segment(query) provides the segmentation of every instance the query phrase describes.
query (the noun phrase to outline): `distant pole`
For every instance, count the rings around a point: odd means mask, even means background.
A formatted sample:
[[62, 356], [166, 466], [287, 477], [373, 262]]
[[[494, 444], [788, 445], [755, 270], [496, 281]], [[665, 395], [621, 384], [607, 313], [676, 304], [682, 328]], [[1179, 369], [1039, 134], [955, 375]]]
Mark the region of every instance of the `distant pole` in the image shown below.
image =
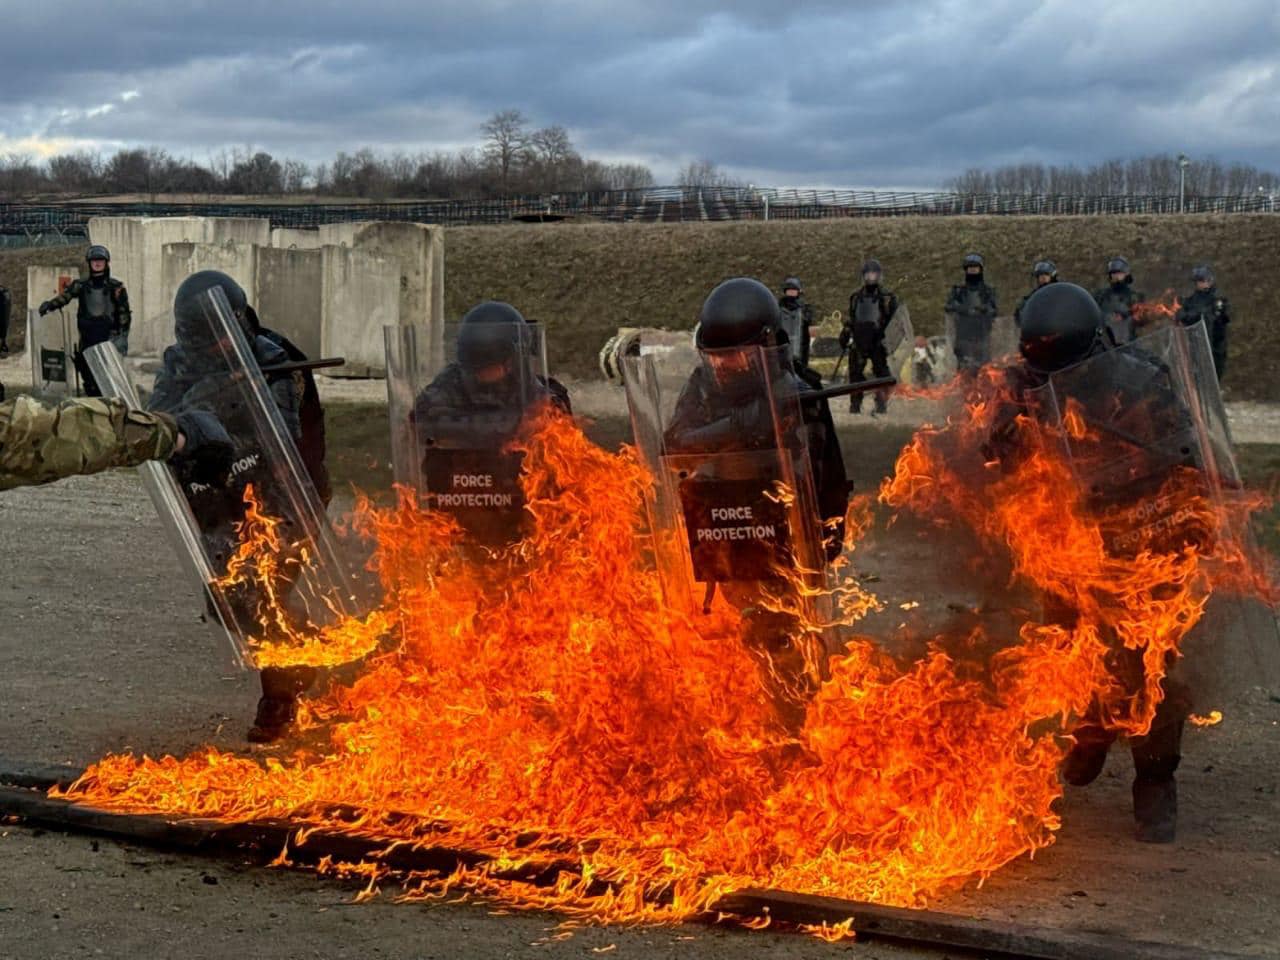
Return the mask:
[[1179, 154], [1177, 162], [1180, 170], [1179, 207], [1179, 213], [1185, 213], [1185, 190], [1186, 170], [1190, 162], [1188, 157], [1184, 154]]

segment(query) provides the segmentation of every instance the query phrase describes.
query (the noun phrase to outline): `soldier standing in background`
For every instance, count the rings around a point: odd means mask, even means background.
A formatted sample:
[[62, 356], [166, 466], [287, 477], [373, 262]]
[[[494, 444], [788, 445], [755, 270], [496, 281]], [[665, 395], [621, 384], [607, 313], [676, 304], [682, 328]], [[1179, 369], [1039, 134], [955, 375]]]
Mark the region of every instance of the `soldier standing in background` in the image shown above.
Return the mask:
[[1191, 274], [1196, 288], [1181, 304], [1176, 318], [1187, 327], [1202, 321], [1209, 336], [1215, 370], [1220, 383], [1225, 371], [1227, 344], [1227, 325], [1230, 321], [1228, 300], [1217, 291], [1213, 270], [1209, 265], [1203, 264], [1194, 268]]
[[78, 300], [77, 319], [79, 342], [73, 359], [86, 394], [91, 397], [101, 397], [101, 392], [82, 354], [91, 346], [110, 340], [122, 355], [127, 354], [131, 314], [127, 292], [122, 282], [110, 275], [110, 254], [105, 246], [96, 244], [89, 247], [86, 256], [90, 274], [88, 279], [76, 279], [62, 292], [38, 306], [40, 316]]
[[975, 374], [980, 367], [990, 361], [990, 340], [993, 323], [998, 311], [996, 292], [984, 279], [984, 260], [980, 254], [970, 252], [963, 260], [965, 282], [952, 287], [944, 309], [953, 332], [952, 346], [956, 359], [958, 373], [963, 376]]
[[1103, 314], [1106, 329], [1114, 344], [1121, 345], [1135, 339], [1139, 322], [1134, 315], [1135, 306], [1145, 301], [1145, 295], [1132, 289], [1134, 281], [1129, 263], [1125, 257], [1114, 257], [1107, 264], [1109, 285], [1094, 292], [1094, 298]]
[[1058, 272], [1053, 260], [1043, 259], [1035, 262], [1032, 269], [1032, 274], [1035, 285], [1032, 290], [1021, 298], [1014, 313], [1015, 326], [1020, 330], [1022, 312], [1028, 300], [1035, 293], [1044, 285], [1058, 281]]
[[[883, 268], [878, 260], [870, 257], [862, 266], [862, 286], [851, 295], [848, 314], [845, 318], [840, 337], [841, 347], [849, 352], [849, 383], [860, 383], [866, 380], [865, 372], [868, 361], [876, 378], [891, 377], [885, 340], [885, 331], [899, 308], [899, 301], [895, 294], [881, 287]], [[875, 416], [887, 412], [888, 389], [875, 392]], [[857, 413], [861, 411], [862, 396], [859, 392], [850, 397], [850, 412]]]
[[798, 277], [790, 276], [784, 279], [782, 286], [782, 295], [779, 301], [781, 327], [788, 337], [792, 350], [792, 356], [798, 370], [807, 368], [809, 364], [811, 337], [811, 329], [814, 324], [814, 308], [803, 299], [803, 285]]

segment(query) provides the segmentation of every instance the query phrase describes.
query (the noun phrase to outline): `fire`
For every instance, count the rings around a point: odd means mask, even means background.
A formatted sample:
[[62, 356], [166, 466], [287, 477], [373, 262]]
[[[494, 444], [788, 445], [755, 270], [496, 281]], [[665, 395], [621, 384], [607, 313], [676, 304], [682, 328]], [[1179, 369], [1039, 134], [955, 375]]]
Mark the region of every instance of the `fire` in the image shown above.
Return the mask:
[[1165, 291], [1159, 300], [1142, 302], [1135, 304], [1132, 309], [1132, 314], [1135, 321], [1139, 326], [1148, 326], [1157, 321], [1163, 320], [1167, 321], [1175, 319], [1181, 307], [1181, 303], [1174, 291], [1170, 289]]
[[[631, 450], [615, 456], [596, 447], [567, 419], [548, 413], [520, 439], [532, 529], [523, 540], [497, 552], [460, 549], [456, 523], [403, 493], [394, 509], [360, 504], [356, 525], [377, 544], [374, 562], [386, 593], [382, 610], [324, 633], [262, 645], [259, 663], [335, 663], [367, 653], [357, 677], [308, 701], [325, 742], [265, 761], [206, 749], [185, 758], [107, 756], [64, 794], [77, 802], [111, 809], [238, 821], [285, 817], [303, 828], [351, 831], [390, 845], [432, 843], [480, 851], [492, 859], [445, 876], [399, 878], [384, 863], [322, 864], [321, 870], [364, 879], [366, 898], [391, 883], [408, 899], [439, 898], [462, 890], [522, 907], [549, 907], [603, 921], [674, 921], [702, 913], [735, 888], [762, 886], [916, 907], [1051, 843], [1060, 825], [1058, 775], [1071, 722], [1099, 697], [1111, 724], [1137, 734], [1150, 724], [1166, 659], [1200, 615], [1215, 579], [1208, 546], [1117, 559], [1104, 549], [1102, 532], [1072, 498], [1070, 468], [1044, 444], [1014, 463], [978, 451], [993, 432], [1033, 433], [1026, 419], [1003, 422], [1007, 399], [995, 374], [986, 374], [970, 391], [965, 417], [916, 434], [879, 494], [882, 507], [971, 528], [988, 546], [1008, 551], [1019, 579], [1076, 606], [1074, 625], [1029, 622], [990, 657], [938, 641], [914, 663], [894, 659], [870, 637], [854, 637], [828, 662], [798, 730], [779, 717], [759, 667], [742, 642], [743, 618], [723, 602], [704, 615], [667, 608], [650, 562], [641, 505], [649, 479]], [[1106, 668], [1108, 635], [1142, 654], [1146, 683], [1139, 697], [1127, 696]], [[273, 575], [258, 556], [274, 535], [270, 520], [251, 510], [234, 576]], [[1224, 524], [1187, 478], [1174, 477], [1165, 491], [1210, 528]], [[845, 546], [852, 550], [875, 521], [875, 504], [863, 497], [851, 507]], [[846, 586], [837, 604], [848, 627], [878, 600]], [[537, 887], [518, 878], [527, 865], [551, 865], [555, 883]], [[395, 627], [400, 646], [379, 652], [377, 635]], [[851, 935], [847, 923], [814, 932], [833, 939]]]

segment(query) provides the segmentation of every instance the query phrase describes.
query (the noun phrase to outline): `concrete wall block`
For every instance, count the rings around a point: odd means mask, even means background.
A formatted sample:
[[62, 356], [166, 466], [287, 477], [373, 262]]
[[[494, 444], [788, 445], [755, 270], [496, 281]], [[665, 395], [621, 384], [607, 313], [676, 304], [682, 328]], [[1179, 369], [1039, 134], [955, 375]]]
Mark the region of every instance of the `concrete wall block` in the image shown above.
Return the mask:
[[321, 332], [324, 282], [321, 250], [282, 249], [265, 246], [255, 247], [256, 263], [256, 287], [252, 295], [252, 301], [264, 325], [288, 337], [310, 358], [321, 357], [322, 341]]
[[255, 246], [247, 243], [198, 243], [185, 242], [166, 245], [162, 248], [160, 289], [153, 299], [158, 306], [156, 313], [148, 319], [148, 325], [163, 342], [160, 349], [173, 342], [172, 321], [171, 317], [173, 300], [179, 286], [189, 275], [202, 270], [218, 270], [227, 274], [244, 288], [251, 299], [256, 286], [256, 267]]
[[270, 231], [270, 245], [277, 248], [316, 249], [322, 246], [318, 230], [286, 228], [275, 228]]
[[342, 367], [325, 371], [326, 375], [354, 377], [383, 376], [385, 372], [383, 327], [400, 323], [401, 266], [395, 261], [376, 257], [362, 250], [330, 245], [322, 248], [324, 285], [321, 330], [321, 352], [325, 357], [344, 356], [348, 362]]
[[[11, 324], [28, 321], [26, 350], [31, 363], [32, 383], [37, 392], [55, 397], [71, 395], [75, 384], [75, 373], [72, 367], [72, 353], [78, 340], [75, 303], [70, 304], [60, 312], [55, 311], [40, 318], [36, 312], [40, 303], [52, 297], [81, 275], [81, 264], [69, 264], [60, 267], [32, 266], [27, 267], [27, 311], [25, 316], [11, 316]], [[45, 358], [56, 368], [56, 375], [46, 379]], [[15, 315], [20, 307], [15, 305]]]
[[105, 244], [111, 250], [113, 275], [122, 280], [128, 289], [135, 320], [130, 340], [131, 352], [138, 354], [156, 354], [171, 341], [171, 333], [166, 326], [158, 326], [155, 319], [168, 316], [171, 309], [173, 288], [166, 287], [163, 276], [163, 247], [178, 243], [234, 243], [267, 244], [270, 239], [270, 225], [268, 220], [246, 218], [171, 217], [96, 217], [90, 219], [88, 226], [91, 242]]

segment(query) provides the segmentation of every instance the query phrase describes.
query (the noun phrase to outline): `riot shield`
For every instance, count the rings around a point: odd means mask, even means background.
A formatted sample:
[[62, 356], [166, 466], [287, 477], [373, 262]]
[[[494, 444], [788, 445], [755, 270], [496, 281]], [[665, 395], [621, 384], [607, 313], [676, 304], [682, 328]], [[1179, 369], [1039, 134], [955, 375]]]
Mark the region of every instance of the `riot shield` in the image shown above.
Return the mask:
[[545, 370], [545, 340], [540, 324], [475, 322], [446, 326], [444, 357], [434, 361], [426, 328], [407, 326], [385, 328], [389, 406], [395, 481], [419, 493], [423, 507], [449, 512], [478, 543], [498, 547], [519, 538], [526, 516], [520, 478], [523, 454], [510, 448], [521, 427], [540, 404], [555, 402]]
[[36, 309], [28, 310], [26, 337], [27, 351], [31, 364], [32, 383], [36, 392], [44, 396], [57, 397], [76, 396], [79, 392], [78, 376], [73, 360], [77, 339], [75, 316], [64, 309], [42, 318]]
[[[144, 480], [174, 548], [208, 595], [241, 665], [250, 659], [257, 644], [286, 642], [312, 633], [354, 612], [354, 585], [339, 554], [332, 529], [296, 446], [301, 385], [295, 372], [271, 374], [273, 363], [288, 361], [282, 350], [262, 337], [249, 342], [220, 289], [208, 292], [175, 323], [178, 343], [168, 349], [147, 408], [176, 415], [192, 409], [217, 415], [235, 444], [232, 470], [223, 484], [200, 483], [181, 460], [174, 466], [152, 463], [143, 468]], [[91, 369], [106, 394], [137, 404], [138, 396], [115, 347], [105, 342], [85, 352]]]
[[821, 607], [826, 580], [823, 532], [809, 459], [808, 428], [801, 414], [801, 382], [791, 373], [785, 348], [704, 351], [693, 369], [686, 368], [680, 392], [662, 389], [672, 372], [659, 370], [660, 356], [627, 357], [625, 383], [637, 450], [654, 478], [647, 504], [655, 560], [667, 603], [679, 609], [708, 611], [718, 596], [731, 605], [787, 608], [799, 619], [820, 625], [830, 612]]
[[[1066, 448], [1083, 504], [1095, 520], [1109, 554], [1133, 558], [1141, 553], [1174, 554], [1193, 548], [1210, 563], [1238, 556], [1256, 556], [1243, 509], [1232, 509], [1229, 502], [1241, 485], [1204, 327], [1174, 325], [1154, 332], [1052, 375], [1037, 399], [1041, 418], [1053, 424], [1053, 433]], [[1273, 617], [1257, 605], [1226, 596], [1213, 596], [1204, 618], [1184, 642], [1174, 675], [1189, 684], [1196, 702], [1206, 707], [1236, 700], [1247, 686], [1262, 684], [1274, 690], [1280, 679], [1280, 649]]]
[[904, 368], [908, 366], [913, 354], [915, 337], [908, 307], [901, 303], [886, 328], [884, 342], [890, 372], [902, 382], [910, 382], [910, 378], [902, 375]]

